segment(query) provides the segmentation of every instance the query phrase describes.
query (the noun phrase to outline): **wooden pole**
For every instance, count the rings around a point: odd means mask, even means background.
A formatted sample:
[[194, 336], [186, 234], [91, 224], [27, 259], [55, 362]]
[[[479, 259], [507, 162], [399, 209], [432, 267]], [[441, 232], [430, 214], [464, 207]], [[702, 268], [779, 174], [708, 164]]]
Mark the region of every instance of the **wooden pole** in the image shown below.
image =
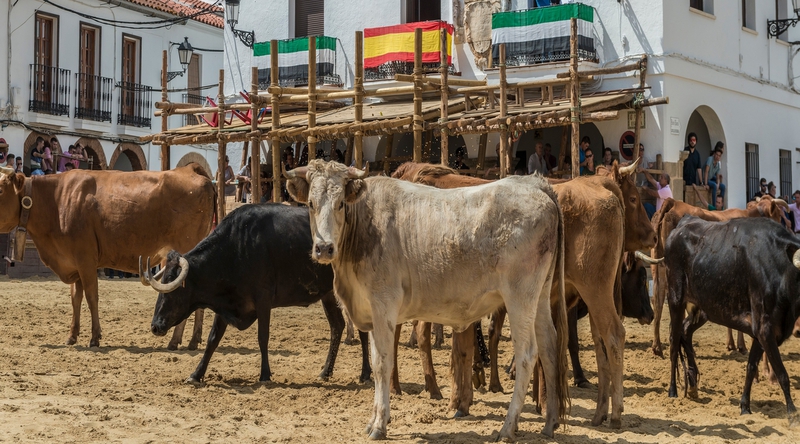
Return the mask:
[[[272, 126], [271, 131], [273, 135], [271, 143], [273, 170], [273, 196], [272, 201], [275, 203], [281, 203], [281, 166], [280, 139], [277, 135], [277, 130], [280, 125], [280, 116], [279, 111], [280, 97], [276, 94], [271, 94], [272, 116]], [[270, 74], [270, 87], [279, 87], [278, 41], [273, 39], [270, 43], [271, 69]]]
[[479, 140], [478, 161], [476, 168], [476, 175], [480, 176], [485, 168], [486, 149], [488, 141], [488, 133], [482, 133]]
[[[447, 44], [447, 38], [448, 34], [446, 28], [440, 28], [440, 67], [441, 89], [441, 99], [440, 122], [443, 124], [447, 122], [449, 117], [448, 114], [449, 94], [448, 85]], [[441, 129], [440, 143], [441, 155], [441, 164], [447, 167], [449, 158], [449, 133], [446, 127]]]
[[390, 169], [390, 164], [389, 159], [392, 155], [394, 140], [394, 135], [393, 133], [386, 136], [386, 146], [384, 154], [384, 159], [383, 166], [384, 174], [389, 175]]
[[[262, 194], [261, 183], [261, 170], [260, 153], [261, 137], [259, 131], [259, 135], [254, 137], [251, 142], [251, 187], [252, 203], [260, 203]], [[260, 107], [254, 100], [251, 104], [251, 133], [258, 131], [258, 118]], [[251, 67], [251, 96], [258, 96], [258, 67]]]
[[[168, 83], [167, 78], [168, 63], [167, 52], [165, 49], [162, 54], [162, 70], [161, 75], [162, 97], [161, 95], [162, 102], [168, 102], [167, 83]], [[170, 169], [170, 144], [161, 144], [161, 157], [160, 155], [161, 170], [165, 171]], [[165, 111], [162, 115], [161, 130], [163, 134], [168, 130], [168, 123], [169, 113]]]
[[413, 73], [414, 79], [413, 108], [413, 142], [413, 162], [421, 162], [422, 158], [423, 117], [422, 114], [422, 54], [422, 28], [415, 29], [414, 46], [414, 69]]
[[[634, 98], [635, 112], [634, 144], [633, 157], [634, 161], [639, 158], [640, 132], [640, 123], [643, 116], [643, 109], [638, 99], [642, 93], [637, 93], [635, 100]], [[640, 80], [639, 87], [640, 89], [645, 87], [647, 64], [647, 56], [642, 54], [642, 59], [640, 63]], [[640, 165], [640, 167], [646, 168], [648, 165]]]
[[[499, 50], [499, 60], [500, 102], [500, 120], [505, 119], [507, 114], [507, 103], [506, 64], [506, 51], [505, 44], [501, 42]], [[500, 133], [500, 178], [506, 177], [511, 172], [510, 157], [510, 153], [508, 137], [507, 125], [504, 123], [500, 125], [501, 130]]]
[[226, 143], [222, 137], [221, 137], [225, 122], [224, 95], [224, 71], [222, 68], [219, 73], [218, 102], [218, 123], [217, 127], [218, 145], [218, 162], [217, 185], [217, 223], [221, 222], [225, 215], [225, 207], [226, 203], [225, 192], [225, 171]]
[[[307, 125], [308, 129], [314, 128], [316, 125], [316, 43], [316, 36], [309, 36], [308, 39], [308, 120]], [[312, 135], [307, 138], [308, 144], [308, 155], [309, 161], [315, 159], [316, 155], [317, 138]]]
[[569, 144], [571, 129], [569, 126], [564, 126], [562, 131], [562, 135], [560, 148], [558, 160], [558, 171], [564, 171], [565, 166], [566, 154]]
[[[364, 70], [363, 66], [364, 61], [363, 48], [363, 31], [356, 31], [355, 38], [355, 70], [354, 85], [355, 89], [354, 108], [354, 123], [359, 124], [363, 122], [364, 74]], [[360, 169], [363, 165], [363, 131], [358, 130], [354, 135], [355, 166]]]
[[570, 81], [571, 127], [571, 154], [572, 176], [574, 178], [580, 176], [580, 156], [579, 152], [580, 128], [580, 81], [578, 73], [577, 32], [577, 18], [571, 18], [570, 51], [570, 69], [569, 67]]

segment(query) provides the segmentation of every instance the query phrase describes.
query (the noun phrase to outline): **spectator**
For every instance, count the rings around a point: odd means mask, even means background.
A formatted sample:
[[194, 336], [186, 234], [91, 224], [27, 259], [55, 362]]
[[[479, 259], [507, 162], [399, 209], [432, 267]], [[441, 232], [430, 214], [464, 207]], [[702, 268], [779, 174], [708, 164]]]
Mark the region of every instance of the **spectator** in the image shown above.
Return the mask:
[[44, 154], [44, 148], [45, 142], [43, 138], [39, 136], [36, 138], [35, 145], [30, 149], [31, 157], [30, 162], [31, 176], [36, 176], [45, 174], [42, 169], [42, 165]]
[[710, 211], [720, 211], [724, 210], [724, 201], [723, 197], [718, 195], [715, 200], [715, 205], [709, 204], [705, 199], [703, 195], [705, 193], [700, 193], [700, 192], [696, 185], [692, 185], [692, 186], [699, 201]]
[[691, 132], [688, 136], [688, 146], [684, 148], [684, 151], [688, 151], [689, 155], [684, 162], [683, 172], [683, 176], [685, 183], [687, 186], [695, 184], [704, 185], [702, 182], [703, 178], [701, 167], [701, 161], [700, 156], [696, 149], [697, 137], [695, 133]]
[[469, 170], [470, 168], [464, 161], [466, 150], [463, 146], [456, 149], [455, 154], [456, 158], [452, 166], [453, 169], [460, 170]]
[[765, 178], [761, 178], [760, 181], [760, 190], [754, 194], [754, 198], [758, 197], [762, 197], [768, 193], [767, 182]]
[[585, 136], [581, 139], [579, 152], [580, 156], [580, 164], [579, 162], [580, 170], [580, 175], [586, 175], [593, 174], [595, 170], [594, 166], [593, 155], [592, 151], [590, 149], [590, 138], [587, 136]]
[[42, 160], [42, 168], [45, 174], [54, 174], [56, 170], [53, 159], [53, 152], [57, 152], [58, 146], [58, 140], [52, 137], [50, 142], [45, 141], [44, 150], [44, 154]]
[[644, 172], [647, 181], [656, 189], [644, 188], [641, 191], [652, 197], [656, 197], [656, 203], [655, 208], [651, 203], [647, 202], [643, 204], [647, 213], [649, 218], [652, 219], [652, 217], [661, 207], [665, 199], [674, 197], [673, 196], [670, 186], [670, 176], [666, 173], [661, 174], [657, 183], [652, 175], [641, 167], [639, 167], [640, 172]]
[[8, 154], [6, 157], [6, 165], [4, 165], [8, 168], [15, 169], [16, 156], [13, 154]]
[[613, 153], [611, 147], [608, 147], [604, 148], [603, 153], [602, 166], [604, 166], [610, 169], [613, 164]]
[[724, 198], [726, 188], [724, 183], [722, 183], [721, 166], [721, 158], [723, 151], [719, 148], [725, 146], [721, 141], [716, 144], [714, 152], [706, 161], [704, 182], [711, 191], [711, 196], [716, 198], [718, 188], [719, 190], [719, 195]]
[[774, 182], [770, 181], [767, 186], [768, 191], [768, 195], [774, 199], [775, 197], [776, 199], [776, 184], [775, 186]]
[[247, 202], [247, 197], [250, 192], [251, 180], [252, 173], [251, 166], [251, 156], [248, 156], [247, 163], [238, 171], [236, 175], [236, 179], [239, 182], [237, 188], [238, 200], [242, 202]]
[[798, 203], [800, 203], [800, 190], [796, 190], [792, 195], [794, 202], [791, 204], [789, 206], [790, 211], [793, 216], [794, 220], [794, 231], [796, 234], [800, 233], [800, 208], [798, 208]]
[[23, 162], [23, 158], [19, 155], [16, 159], [15, 168], [15, 172], [18, 173], [24, 173]]
[[330, 153], [330, 161], [336, 161], [334, 162], [344, 163], [344, 157], [342, 152], [337, 148], [333, 148]]
[[495, 148], [497, 156], [497, 161], [498, 163], [496, 167], [488, 168], [485, 172], [484, 177], [488, 179], [491, 175], [495, 174], [499, 176], [501, 171], [500, 166], [500, 143], [498, 143]]
[[535, 151], [530, 157], [527, 164], [527, 170], [528, 174], [532, 174], [537, 173], [542, 176], [546, 176], [548, 174], [548, 170], [546, 160], [544, 154], [544, 148], [542, 142], [536, 142], [535, 147]]
[[66, 165], [68, 164], [74, 167], [73, 160], [73, 155], [75, 152], [75, 146], [71, 144], [68, 148], [68, 152], [62, 154], [57, 164], [57, 172], [62, 173], [66, 171]]
[[558, 166], [558, 162], [555, 156], [551, 154], [552, 148], [550, 143], [545, 143], [544, 148], [544, 155], [547, 165], [548, 171], [552, 172], [557, 170]]
[[235, 196], [236, 192], [236, 177], [229, 163], [229, 158], [226, 154], [225, 159], [224, 181], [225, 185], [224, 190], [225, 197], [231, 196]]

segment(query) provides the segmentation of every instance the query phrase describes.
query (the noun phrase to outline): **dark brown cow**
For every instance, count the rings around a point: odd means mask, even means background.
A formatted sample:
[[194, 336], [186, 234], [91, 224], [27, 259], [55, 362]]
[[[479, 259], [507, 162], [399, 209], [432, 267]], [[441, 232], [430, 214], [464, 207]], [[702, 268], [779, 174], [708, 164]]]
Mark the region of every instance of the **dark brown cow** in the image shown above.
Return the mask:
[[[92, 331], [90, 346], [99, 346], [101, 331], [99, 320], [97, 268], [106, 267], [134, 273], [138, 272], [138, 256], [151, 256], [159, 263], [171, 249], [186, 253], [210, 232], [216, 192], [206, 172], [198, 164], [191, 165], [164, 172], [139, 171], [133, 172], [76, 170], [61, 174], [28, 178], [3, 169], [0, 180], [0, 232], [7, 232], [19, 224], [21, 217], [27, 217], [27, 233], [33, 240], [42, 261], [64, 282], [70, 284], [73, 313], [67, 344], [76, 343], [80, 328], [80, 307], [85, 292], [92, 319]], [[27, 204], [31, 204], [27, 216], [23, 213], [23, 201]]]
[[[623, 249], [633, 251], [655, 245], [655, 235], [640, 201], [638, 191], [628, 176], [636, 169], [635, 165], [621, 171], [616, 166], [597, 175], [568, 181], [558, 181], [554, 186], [564, 216], [567, 295], [568, 307], [576, 304], [579, 296], [585, 301], [592, 316], [592, 328], [599, 368], [601, 374], [597, 408], [592, 423], [597, 426], [607, 418], [609, 395], [612, 399], [612, 427], [621, 427], [624, 331], [618, 312], [620, 288], [617, 283], [621, 272]], [[474, 356], [474, 327], [454, 336], [452, 359], [454, 379], [450, 407], [457, 410], [457, 416], [466, 415], [472, 398], [472, 375], [469, 360]], [[406, 163], [394, 173], [393, 177], [443, 188], [452, 188], [484, 184], [486, 180], [460, 175], [446, 167]], [[490, 390], [501, 391], [497, 369], [497, 344], [504, 314], [501, 309], [500, 316], [495, 316], [495, 327], [490, 332], [490, 350], [492, 365]]]
[[[720, 211], [710, 211], [672, 199], [666, 199], [657, 213], [653, 216], [652, 225], [656, 232], [658, 238], [655, 246], [652, 250], [651, 256], [657, 258], [663, 258], [665, 242], [669, 235], [683, 217], [688, 214], [709, 221], [725, 221], [737, 218], [752, 217], [766, 217], [780, 223], [783, 214], [782, 207], [788, 207], [785, 201], [768, 197], [760, 199], [756, 202], [751, 202], [746, 209], [731, 209]], [[654, 319], [653, 326], [654, 336], [651, 348], [654, 354], [663, 357], [663, 353], [660, 338], [660, 321], [667, 291], [665, 269], [663, 264], [650, 266], [653, 278], [654, 310]], [[746, 352], [743, 335], [740, 331], [738, 348], [742, 353]], [[729, 329], [728, 338], [728, 349], [733, 351], [734, 347], [731, 331]]]

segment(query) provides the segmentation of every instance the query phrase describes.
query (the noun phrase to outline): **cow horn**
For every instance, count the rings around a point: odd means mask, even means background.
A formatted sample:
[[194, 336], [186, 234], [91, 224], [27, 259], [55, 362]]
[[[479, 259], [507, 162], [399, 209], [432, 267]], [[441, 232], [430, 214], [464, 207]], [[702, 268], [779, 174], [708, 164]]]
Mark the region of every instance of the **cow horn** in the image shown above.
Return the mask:
[[799, 249], [794, 253], [792, 262], [793, 264], [796, 268], [800, 269], [800, 249]]
[[[148, 281], [147, 276], [143, 267], [142, 258], [141, 254], [139, 257], [139, 272], [140, 282], [145, 286], [149, 286], [149, 282]], [[148, 261], [149, 263], [149, 259], [148, 257]]]
[[14, 170], [12, 168], [4, 167], [0, 166], [0, 173], [4, 174], [2, 175], [10, 176], [14, 174]]
[[[150, 257], [147, 258], [148, 269], [143, 268], [142, 260], [142, 256], [139, 256], [139, 274], [141, 283], [145, 286], [151, 286], [149, 281], [151, 278], [149, 273], [150, 267], [149, 268], [150, 261]], [[151, 279], [158, 280], [159, 280], [165, 271], [165, 267], [162, 267]]]
[[638, 166], [640, 159], [637, 158], [633, 163], [627, 166], [619, 168], [619, 171], [622, 176], [626, 176], [635, 173], [636, 170]]
[[774, 198], [776, 199], [772, 199], [772, 201], [786, 209], [786, 211], [789, 211], [789, 206], [787, 202], [782, 199], [778, 198]]
[[351, 179], [360, 179], [368, 175], [368, 168], [369, 170], [368, 163], [364, 171], [354, 167], [349, 167], [348, 170], [348, 178]]
[[[164, 284], [158, 281], [157, 276], [163, 275], [163, 268], [156, 276], [152, 277], [148, 276], [149, 283], [154, 289], [160, 293], [169, 293], [174, 291], [182, 285], [188, 275], [189, 269], [189, 265], [187, 260], [181, 256], [178, 260], [179, 264], [180, 272], [174, 281]], [[148, 256], [147, 263], [147, 269], [150, 269], [150, 259]]]
[[663, 257], [658, 259], [651, 258], [651, 257], [639, 251], [636, 251], [635, 254], [636, 258], [642, 260], [642, 261], [652, 265], [661, 263], [664, 259]]
[[291, 179], [301, 177], [305, 179], [307, 176], [308, 168], [305, 166], [296, 168], [288, 171], [285, 169], [285, 165], [282, 164], [282, 173], [286, 178]]
[[760, 196], [756, 196], [755, 198], [755, 202], [760, 202], [761, 198]]

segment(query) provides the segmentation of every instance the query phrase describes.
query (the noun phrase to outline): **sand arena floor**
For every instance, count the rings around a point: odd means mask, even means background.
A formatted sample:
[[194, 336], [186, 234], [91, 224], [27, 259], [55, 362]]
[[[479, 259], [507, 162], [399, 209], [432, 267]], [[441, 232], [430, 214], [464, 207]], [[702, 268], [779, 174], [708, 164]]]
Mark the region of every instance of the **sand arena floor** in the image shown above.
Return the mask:
[[[17, 281], [0, 276], [0, 328], [0, 442], [361, 442], [373, 399], [373, 383], [359, 384], [360, 347], [342, 345], [333, 376], [327, 383], [317, 380], [328, 346], [328, 329], [321, 306], [273, 310], [270, 349], [273, 383], [257, 383], [260, 362], [255, 327], [243, 332], [229, 328], [210, 364], [204, 387], [194, 387], [183, 382], [198, 364], [205, 341], [197, 352], [182, 349], [172, 352], [165, 350], [169, 338], [156, 337], [148, 332], [156, 295], [135, 280], [100, 280], [100, 311], [103, 333], [100, 349], [88, 349], [90, 318], [85, 302], [78, 346], [64, 346], [71, 312], [68, 287], [58, 280], [40, 279]], [[572, 388], [572, 413], [567, 427], [556, 430], [555, 443], [701, 442], [800, 442], [800, 430], [789, 430], [782, 392], [777, 386], [762, 382], [754, 385], [751, 416], [740, 416], [738, 405], [745, 373], [745, 356], [725, 351], [723, 327], [706, 326], [695, 335], [701, 374], [699, 400], [667, 398], [669, 360], [654, 357], [649, 350], [651, 328], [626, 319], [627, 338], [625, 360], [625, 408], [622, 431], [590, 426], [597, 390]], [[440, 442], [467, 443], [493, 441], [503, 422], [513, 384], [504, 373], [500, 376], [507, 393], [476, 392], [470, 417], [453, 421], [447, 400], [431, 401], [424, 389], [417, 351], [400, 346], [400, 376], [405, 394], [391, 398], [392, 418], [388, 437], [395, 442]], [[789, 373], [795, 401], [800, 403], [800, 340], [791, 339], [780, 349]], [[542, 418], [535, 413], [528, 397], [517, 436], [520, 442], [542, 442]], [[596, 384], [596, 369], [587, 320], [580, 321], [581, 355], [589, 379]], [[434, 351], [434, 360], [444, 396], [449, 397], [449, 328], [444, 349]], [[508, 363], [512, 353], [507, 326], [500, 350], [500, 364]], [[206, 315], [204, 341], [213, 317]], [[667, 338], [668, 326], [662, 326], [662, 337]], [[410, 330], [405, 328], [402, 341], [407, 340]]]

